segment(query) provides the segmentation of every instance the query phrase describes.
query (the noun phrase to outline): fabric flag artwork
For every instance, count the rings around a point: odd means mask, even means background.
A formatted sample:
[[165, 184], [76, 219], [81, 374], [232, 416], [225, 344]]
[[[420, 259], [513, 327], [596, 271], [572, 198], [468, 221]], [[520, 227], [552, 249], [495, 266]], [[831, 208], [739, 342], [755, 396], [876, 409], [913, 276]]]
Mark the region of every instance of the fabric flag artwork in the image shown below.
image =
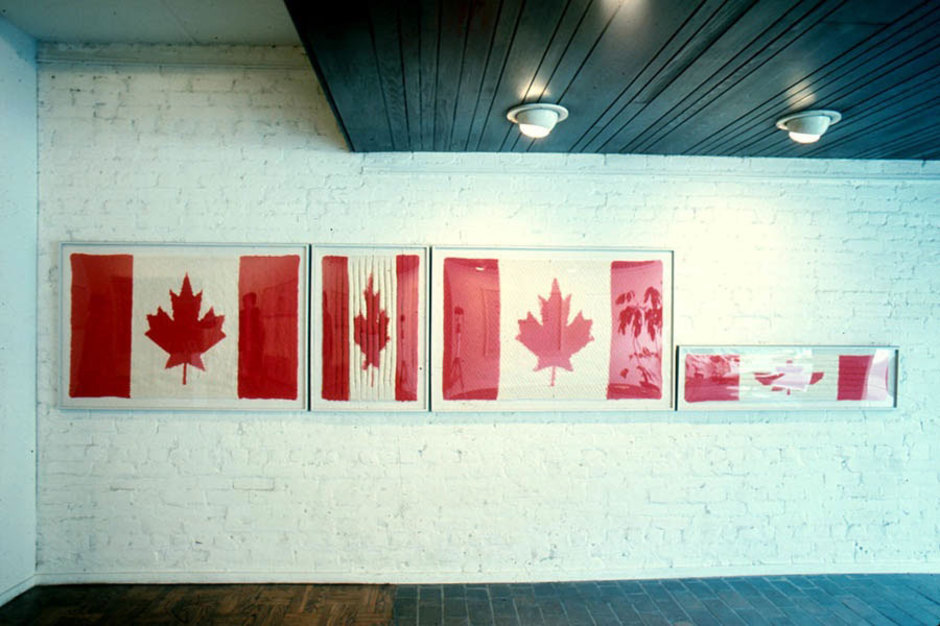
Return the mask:
[[897, 352], [896, 348], [836, 347], [778, 347], [681, 347], [679, 354], [679, 407], [692, 409], [799, 408], [890, 408], [896, 405], [896, 384]]
[[300, 246], [267, 246], [261, 247], [64, 244], [62, 257], [64, 310], [63, 334], [68, 352], [62, 387], [62, 406], [77, 408], [306, 409], [305, 358], [306, 247]]
[[436, 410], [644, 410], [671, 407], [671, 252], [612, 250], [547, 250], [435, 249], [435, 371], [434, 398]]
[[424, 248], [366, 248], [317, 246], [315, 260], [316, 281], [314, 311], [316, 347], [310, 355], [314, 409], [335, 410], [381, 409], [386, 410], [423, 410], [427, 408], [425, 352], [426, 338], [425, 309], [426, 252]]

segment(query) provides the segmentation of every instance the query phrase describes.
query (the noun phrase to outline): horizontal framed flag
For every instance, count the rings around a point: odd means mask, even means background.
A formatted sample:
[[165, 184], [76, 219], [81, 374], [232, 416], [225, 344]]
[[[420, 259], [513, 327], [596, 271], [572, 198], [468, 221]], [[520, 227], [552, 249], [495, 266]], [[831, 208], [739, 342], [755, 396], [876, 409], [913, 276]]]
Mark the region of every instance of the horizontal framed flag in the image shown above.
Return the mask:
[[432, 407], [435, 411], [598, 410], [622, 411], [672, 409], [672, 252], [583, 248], [569, 249], [436, 248], [432, 249], [433, 352]]
[[62, 306], [61, 405], [65, 408], [162, 409], [301, 410], [307, 408], [307, 308], [308, 258], [306, 245], [264, 246], [64, 243], [61, 248]]
[[313, 325], [314, 346], [311, 351], [311, 395], [313, 411], [373, 410], [390, 411], [424, 411], [428, 410], [427, 361], [427, 249], [422, 247], [314, 246]]
[[678, 351], [678, 408], [692, 410], [812, 410], [878, 408], [890, 409], [897, 406], [898, 349], [893, 347], [826, 346], [681, 346]]

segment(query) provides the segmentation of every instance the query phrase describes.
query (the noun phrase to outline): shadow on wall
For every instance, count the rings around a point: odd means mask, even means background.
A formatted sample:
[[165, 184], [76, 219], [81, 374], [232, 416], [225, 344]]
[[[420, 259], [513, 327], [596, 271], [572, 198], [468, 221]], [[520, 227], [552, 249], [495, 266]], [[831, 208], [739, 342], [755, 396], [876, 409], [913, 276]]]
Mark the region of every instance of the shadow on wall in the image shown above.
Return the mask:
[[69, 102], [82, 118], [91, 111], [94, 123], [101, 123], [101, 130], [111, 134], [122, 125], [142, 142], [165, 143], [168, 139], [224, 148], [243, 147], [298, 149], [328, 152], [349, 150], [313, 69], [299, 47], [261, 48], [254, 47], [110, 45], [106, 46], [46, 46], [39, 55], [52, 86], [69, 90]]

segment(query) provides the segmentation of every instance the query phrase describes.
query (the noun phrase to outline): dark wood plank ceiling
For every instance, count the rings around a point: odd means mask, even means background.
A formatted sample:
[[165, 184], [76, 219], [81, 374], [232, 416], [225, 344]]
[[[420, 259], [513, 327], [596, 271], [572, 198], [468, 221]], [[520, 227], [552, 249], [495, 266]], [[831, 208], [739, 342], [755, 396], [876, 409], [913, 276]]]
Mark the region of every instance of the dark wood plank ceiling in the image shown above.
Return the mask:
[[[319, 3], [304, 0], [285, 1], [352, 151], [443, 151], [617, 153], [795, 157], [938, 159], [940, 148], [940, 2], [932, 0], [432, 0]], [[525, 139], [505, 117], [508, 108], [525, 101], [564, 104], [572, 114], [545, 139]], [[811, 108], [837, 109], [845, 116], [816, 144], [798, 145], [773, 126], [783, 114]]]

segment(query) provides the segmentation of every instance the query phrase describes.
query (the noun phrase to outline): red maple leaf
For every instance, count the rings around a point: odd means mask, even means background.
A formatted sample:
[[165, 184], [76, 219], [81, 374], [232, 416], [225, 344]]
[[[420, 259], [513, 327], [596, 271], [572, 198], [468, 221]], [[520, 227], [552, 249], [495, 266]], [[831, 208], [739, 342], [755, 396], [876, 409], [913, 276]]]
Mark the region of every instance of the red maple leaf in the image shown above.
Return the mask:
[[557, 279], [553, 279], [550, 296], [547, 300], [539, 296], [540, 306], [541, 324], [529, 312], [525, 320], [519, 320], [520, 333], [516, 338], [539, 358], [534, 372], [552, 366], [552, 374], [550, 386], [554, 386], [557, 366], [572, 372], [571, 356], [580, 350], [594, 338], [590, 334], [592, 320], [586, 320], [580, 311], [570, 325], [567, 321], [570, 309], [571, 295], [562, 299]]
[[369, 275], [367, 287], [363, 292], [366, 304], [366, 314], [365, 318], [361, 313], [354, 318], [354, 341], [362, 350], [364, 357], [362, 367], [365, 371], [370, 365], [377, 369], [380, 367], [380, 353], [385, 347], [390, 338], [388, 332], [389, 317], [380, 305], [380, 291], [373, 291], [373, 274]]
[[166, 369], [182, 364], [183, 368], [182, 384], [186, 385], [186, 370], [188, 364], [205, 371], [205, 366], [200, 356], [226, 336], [221, 329], [225, 317], [216, 315], [211, 307], [200, 320], [199, 313], [201, 307], [202, 291], [194, 295], [187, 274], [185, 274], [179, 295], [169, 291], [173, 315], [172, 319], [160, 306], [155, 315], [147, 315], [149, 330], [144, 334], [170, 355], [165, 365]]

